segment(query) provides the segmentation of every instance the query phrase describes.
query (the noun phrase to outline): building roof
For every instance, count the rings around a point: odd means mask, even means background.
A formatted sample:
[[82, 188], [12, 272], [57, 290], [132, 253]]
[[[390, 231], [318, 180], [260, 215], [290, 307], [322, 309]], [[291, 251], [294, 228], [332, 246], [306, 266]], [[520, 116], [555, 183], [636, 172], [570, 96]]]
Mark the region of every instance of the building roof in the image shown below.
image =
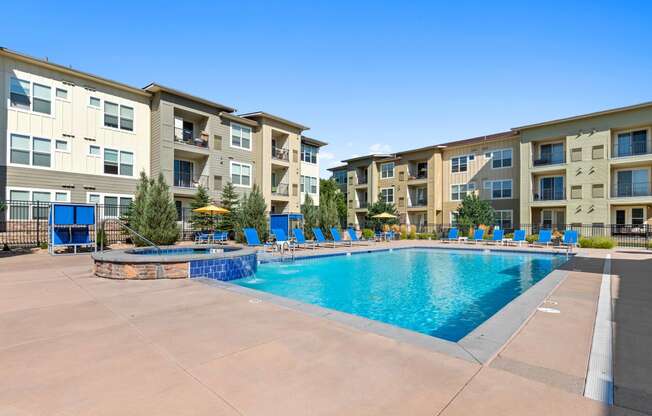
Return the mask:
[[253, 119], [263, 118], [267, 118], [285, 124], [303, 131], [304, 130], [309, 130], [309, 127], [291, 121], [278, 116], [273, 115], [262, 111], [253, 112], [238, 115], [241, 117]]
[[234, 114], [233, 114], [226, 112], [221, 112], [219, 117], [225, 118], [238, 123], [250, 126], [251, 127], [256, 127], [259, 125], [256, 121], [245, 118], [240, 117]]
[[142, 89], [120, 82], [75, 69], [70, 66], [65, 66], [54, 63], [46, 59], [42, 59], [34, 57], [15, 51], [8, 49], [4, 47], [0, 47], [0, 55], [4, 55], [21, 61], [26, 62], [53, 70], [99, 83], [124, 90], [133, 93], [149, 97], [150, 96], [149, 92], [143, 91]]
[[379, 159], [394, 158], [396, 154], [369, 154], [367, 155], [359, 156], [343, 160], [341, 161], [346, 163], [350, 162], [362, 160], [366, 159], [370, 159], [374, 160]]
[[328, 143], [323, 141], [322, 141], [312, 138], [305, 136], [301, 136], [301, 141], [304, 142], [305, 142], [314, 146], [321, 147], [328, 145]]
[[574, 116], [558, 119], [511, 128], [513, 131], [517, 131], [556, 124], [589, 118], [605, 115], [626, 111], [640, 109], [648, 107], [652, 107], [652, 102], [644, 102], [638, 104], [610, 109]]
[[329, 168], [327, 170], [332, 172], [344, 169], [346, 169], [348, 166], [345, 164], [341, 165], [340, 165]]
[[161, 91], [191, 100], [226, 112], [231, 113], [235, 112], [236, 109], [225, 105], [192, 95], [188, 93], [171, 88], [160, 84], [155, 83], [151, 83], [146, 86], [142, 89], [152, 93], [161, 92]]

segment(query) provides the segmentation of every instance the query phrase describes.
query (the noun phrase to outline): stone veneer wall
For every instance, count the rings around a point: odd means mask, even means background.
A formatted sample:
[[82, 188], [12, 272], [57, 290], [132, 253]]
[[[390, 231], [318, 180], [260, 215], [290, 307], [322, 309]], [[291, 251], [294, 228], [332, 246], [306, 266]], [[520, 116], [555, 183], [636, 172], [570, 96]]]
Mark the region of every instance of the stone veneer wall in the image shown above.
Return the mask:
[[158, 279], [165, 278], [170, 279], [189, 278], [189, 271], [188, 262], [155, 264], [155, 263], [132, 264], [120, 263], [114, 263], [99, 261], [95, 261], [95, 275], [101, 277], [115, 279], [136, 279], [140, 280], [149, 279]]

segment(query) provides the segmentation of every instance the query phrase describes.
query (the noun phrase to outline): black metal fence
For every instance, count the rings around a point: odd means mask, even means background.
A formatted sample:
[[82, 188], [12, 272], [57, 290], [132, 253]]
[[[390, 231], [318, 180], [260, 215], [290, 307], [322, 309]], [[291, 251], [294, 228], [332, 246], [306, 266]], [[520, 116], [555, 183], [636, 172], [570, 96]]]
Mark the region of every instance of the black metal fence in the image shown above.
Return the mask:
[[[0, 201], [0, 250], [5, 244], [11, 247], [35, 247], [48, 242], [48, 218], [51, 202], [29, 201]], [[99, 231], [104, 229], [105, 245], [123, 242], [127, 243], [131, 242], [131, 237], [121, 226], [117, 220], [122, 219], [128, 209], [127, 205], [96, 204], [96, 222]], [[178, 223], [181, 240], [190, 240], [194, 238], [195, 231], [191, 225], [191, 209], [183, 209], [178, 212]]]

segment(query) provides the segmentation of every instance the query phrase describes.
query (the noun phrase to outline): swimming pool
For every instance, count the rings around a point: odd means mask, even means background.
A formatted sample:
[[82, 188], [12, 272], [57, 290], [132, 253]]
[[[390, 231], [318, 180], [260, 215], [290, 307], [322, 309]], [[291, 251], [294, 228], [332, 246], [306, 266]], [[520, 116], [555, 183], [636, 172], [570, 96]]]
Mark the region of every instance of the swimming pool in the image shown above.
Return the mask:
[[234, 281], [238, 285], [368, 318], [451, 341], [456, 342], [566, 261], [567, 257], [560, 255], [462, 250], [412, 248], [359, 254], [302, 259], [289, 263], [265, 263], [260, 265], [255, 276]]

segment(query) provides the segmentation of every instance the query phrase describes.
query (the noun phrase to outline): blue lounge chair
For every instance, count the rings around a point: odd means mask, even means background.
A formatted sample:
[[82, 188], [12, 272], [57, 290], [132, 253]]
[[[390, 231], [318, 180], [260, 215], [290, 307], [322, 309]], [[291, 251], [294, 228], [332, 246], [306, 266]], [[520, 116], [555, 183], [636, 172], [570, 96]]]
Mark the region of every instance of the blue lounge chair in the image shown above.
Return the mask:
[[578, 232], [575, 230], [566, 230], [564, 233], [563, 239], [561, 245], [569, 248], [576, 247], [579, 245], [578, 240]]
[[195, 236], [195, 242], [198, 243], [209, 243], [212, 236], [210, 234], [202, 232], [198, 232]]
[[494, 230], [493, 234], [492, 239], [487, 241], [487, 244], [503, 244], [504, 232], [504, 230], [500, 229], [498, 230]]
[[447, 238], [442, 238], [442, 242], [448, 242], [455, 241], [459, 241], [459, 233], [458, 229], [454, 227], [449, 230]]
[[213, 242], [220, 243], [220, 244], [225, 243], [228, 239], [228, 232], [224, 231], [215, 231], [212, 236], [212, 238]]
[[369, 240], [362, 238], [358, 238], [355, 230], [351, 228], [347, 228], [347, 232], [352, 243], [356, 243], [365, 244]]
[[286, 245], [291, 249], [295, 248], [295, 246], [293, 242], [289, 239], [284, 229], [276, 228], [271, 230], [276, 240], [275, 244], [279, 247], [282, 247]]
[[352, 246], [352, 240], [343, 240], [339, 232], [335, 227], [331, 227], [330, 231], [333, 241], [338, 244], [342, 244], [350, 246]]
[[539, 238], [538, 241], [530, 245], [538, 245], [547, 246], [552, 244], [552, 231], [550, 230], [541, 230], [539, 234]]
[[514, 236], [512, 240], [512, 243], [519, 246], [526, 242], [526, 231], [524, 230], [517, 230], [514, 232]]
[[480, 241], [483, 241], [484, 234], [484, 230], [482, 229], [476, 229], [474, 232], [473, 237], [468, 240], [470, 242], [472, 242], [476, 244]]
[[271, 243], [261, 243], [256, 228], [246, 228], [243, 230], [247, 245], [251, 247], [261, 247], [264, 249], [268, 247], [272, 247]]
[[335, 247], [335, 242], [331, 240], [327, 240], [324, 236], [322, 230], [319, 228], [312, 228], [313, 233], [315, 237], [315, 239], [318, 245], [325, 245], [329, 244], [333, 247]]
[[315, 241], [313, 240], [306, 240], [303, 230], [299, 228], [296, 228], [292, 230], [292, 232], [294, 237], [298, 248], [301, 246], [307, 247], [311, 246], [312, 249], [316, 248], [315, 247]]

